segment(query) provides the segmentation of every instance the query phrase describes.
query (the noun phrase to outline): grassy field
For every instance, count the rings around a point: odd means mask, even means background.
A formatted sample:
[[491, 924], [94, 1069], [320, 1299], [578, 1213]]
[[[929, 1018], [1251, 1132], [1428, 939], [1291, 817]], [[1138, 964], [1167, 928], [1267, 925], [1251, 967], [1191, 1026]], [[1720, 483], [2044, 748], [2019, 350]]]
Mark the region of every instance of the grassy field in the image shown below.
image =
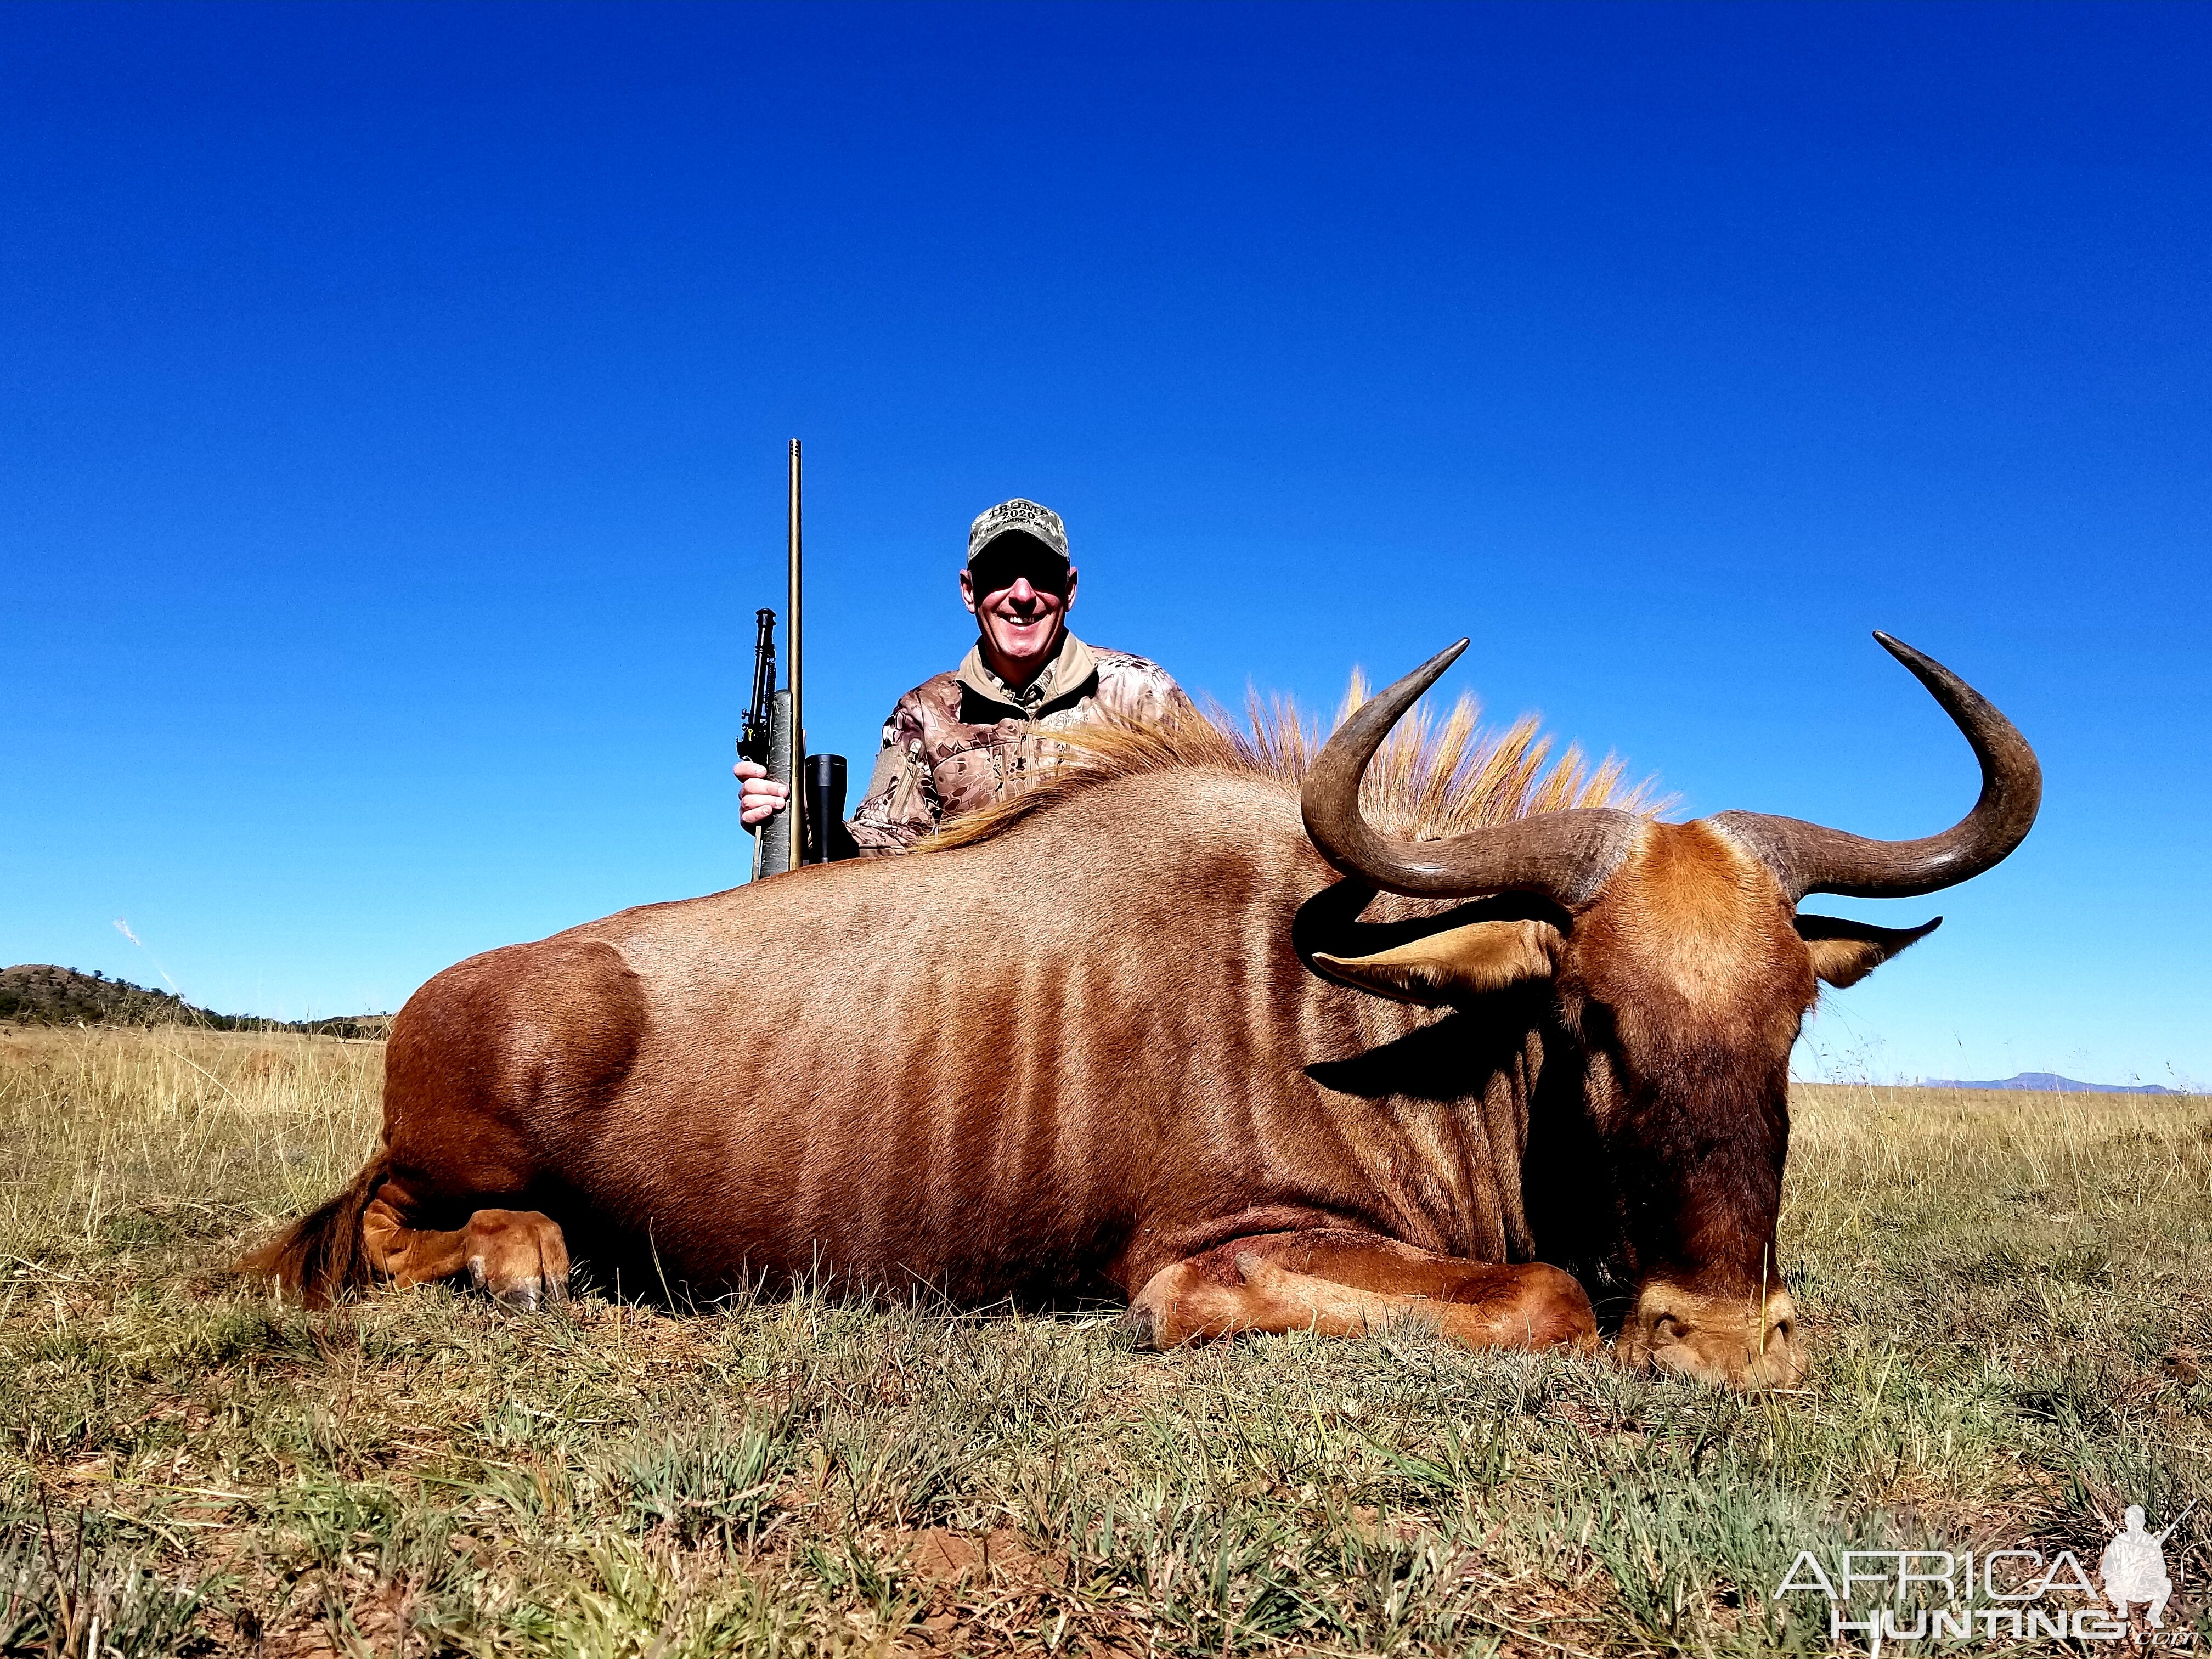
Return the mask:
[[1823, 1602], [1771, 1595], [1797, 1550], [1865, 1545], [2074, 1548], [2090, 1567], [2130, 1501], [2161, 1527], [2197, 1501], [2166, 1547], [2179, 1591], [2166, 1626], [2212, 1641], [2212, 1389], [2196, 1358], [2212, 1355], [2212, 1103], [2202, 1099], [1821, 1088], [1800, 1091], [1784, 1254], [1820, 1370], [1794, 1395], [1739, 1398], [1580, 1360], [1466, 1354], [1419, 1336], [1360, 1343], [1265, 1337], [1162, 1356], [1133, 1352], [1105, 1315], [1017, 1318], [773, 1298], [680, 1316], [596, 1297], [532, 1316], [434, 1289], [316, 1315], [274, 1307], [222, 1275], [238, 1247], [350, 1176], [376, 1129], [380, 1048], [307, 1036], [0, 1029], [0, 1651], [617, 1655], [659, 1659], [722, 1652], [1625, 1653], [1831, 1650]]

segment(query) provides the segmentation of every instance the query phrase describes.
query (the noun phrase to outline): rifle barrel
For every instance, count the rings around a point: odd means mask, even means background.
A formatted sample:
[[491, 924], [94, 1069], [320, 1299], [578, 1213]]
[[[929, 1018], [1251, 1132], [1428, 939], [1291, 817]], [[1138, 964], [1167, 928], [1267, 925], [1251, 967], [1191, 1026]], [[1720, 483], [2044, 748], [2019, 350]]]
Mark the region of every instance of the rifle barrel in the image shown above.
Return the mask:
[[790, 440], [787, 515], [788, 574], [788, 603], [787, 631], [789, 707], [787, 757], [784, 775], [793, 786], [788, 810], [792, 821], [791, 844], [794, 851], [803, 845], [799, 781], [805, 744], [802, 709], [801, 513], [801, 449], [799, 439]]

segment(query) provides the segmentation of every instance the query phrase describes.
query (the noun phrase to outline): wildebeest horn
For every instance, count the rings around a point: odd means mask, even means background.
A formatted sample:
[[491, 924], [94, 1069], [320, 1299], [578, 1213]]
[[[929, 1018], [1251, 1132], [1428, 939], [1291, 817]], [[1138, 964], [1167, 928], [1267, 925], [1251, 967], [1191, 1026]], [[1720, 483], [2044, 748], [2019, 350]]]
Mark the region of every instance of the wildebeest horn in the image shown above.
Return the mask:
[[1301, 802], [1305, 827], [1316, 848], [1337, 868], [1379, 889], [1417, 896], [1455, 896], [1511, 890], [1540, 893], [1571, 908], [1594, 896], [1624, 854], [1638, 820], [1626, 813], [1606, 809], [1560, 811], [1441, 840], [1419, 842], [1379, 833], [1361, 815], [1358, 800], [1361, 780], [1376, 750], [1403, 714], [1464, 651], [1469, 641], [1463, 638], [1370, 700], [1334, 733], [1318, 757], [1303, 787]]
[[1899, 897], [1923, 894], [1964, 882], [1997, 864], [2021, 843], [2038, 815], [2042, 787], [2039, 765], [2029, 744], [2002, 714], [1955, 674], [1916, 649], [1878, 630], [1873, 636], [1917, 677], [1956, 723], [1973, 749], [1983, 771], [1980, 797], [1964, 819], [1942, 834], [1909, 842], [1881, 842], [1792, 818], [1738, 811], [1719, 814], [1712, 822], [1766, 862], [1793, 901], [1814, 891], [1863, 897]]

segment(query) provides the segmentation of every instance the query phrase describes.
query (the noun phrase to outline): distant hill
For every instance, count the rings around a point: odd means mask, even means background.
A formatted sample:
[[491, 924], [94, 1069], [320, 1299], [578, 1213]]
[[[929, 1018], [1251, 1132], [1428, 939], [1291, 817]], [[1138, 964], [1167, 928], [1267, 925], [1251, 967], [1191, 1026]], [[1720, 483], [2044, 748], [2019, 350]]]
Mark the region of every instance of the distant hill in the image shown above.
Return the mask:
[[1981, 1081], [1923, 1079], [1922, 1087], [1988, 1091], [2027, 1091], [2057, 1092], [2089, 1092], [2163, 1095], [2179, 1092], [2164, 1085], [2098, 1084], [2077, 1081], [2051, 1073], [2022, 1073], [2008, 1079]]
[[191, 1005], [173, 993], [48, 964], [21, 964], [0, 969], [0, 1020], [36, 1024], [117, 1024], [139, 1026], [174, 1024], [223, 1030], [281, 1030], [354, 1038], [382, 1038], [388, 1031], [390, 1015], [373, 1014], [292, 1022], [222, 1014]]

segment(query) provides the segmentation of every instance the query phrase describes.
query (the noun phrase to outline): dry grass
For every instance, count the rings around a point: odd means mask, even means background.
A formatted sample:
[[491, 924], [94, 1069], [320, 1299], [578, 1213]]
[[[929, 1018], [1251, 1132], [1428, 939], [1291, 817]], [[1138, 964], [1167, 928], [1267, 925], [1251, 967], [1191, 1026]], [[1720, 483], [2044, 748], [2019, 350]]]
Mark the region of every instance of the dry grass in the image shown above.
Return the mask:
[[2100, 1547], [2124, 1502], [2145, 1502], [2158, 1524], [2203, 1498], [2167, 1545], [2185, 1623], [2203, 1630], [2212, 1490], [2212, 1392], [2193, 1357], [2212, 1349], [2212, 1109], [2205, 1100], [1808, 1088], [1799, 1097], [1785, 1254], [1821, 1370], [1796, 1395], [1747, 1400], [1579, 1360], [1470, 1354], [1412, 1336], [1369, 1343], [1265, 1337], [1163, 1356], [1132, 1352], [1104, 1316], [1019, 1318], [784, 1297], [678, 1314], [590, 1297], [564, 1313], [522, 1316], [444, 1290], [384, 1296], [326, 1315], [279, 1309], [219, 1276], [240, 1244], [349, 1176], [374, 1135], [379, 1048], [314, 1038], [0, 1029], [0, 1648], [8, 1651], [605, 1655], [652, 1659], [724, 1652], [1638, 1653], [1826, 1650], [1826, 1626], [1768, 1595], [1796, 1550], [1861, 1542]]

